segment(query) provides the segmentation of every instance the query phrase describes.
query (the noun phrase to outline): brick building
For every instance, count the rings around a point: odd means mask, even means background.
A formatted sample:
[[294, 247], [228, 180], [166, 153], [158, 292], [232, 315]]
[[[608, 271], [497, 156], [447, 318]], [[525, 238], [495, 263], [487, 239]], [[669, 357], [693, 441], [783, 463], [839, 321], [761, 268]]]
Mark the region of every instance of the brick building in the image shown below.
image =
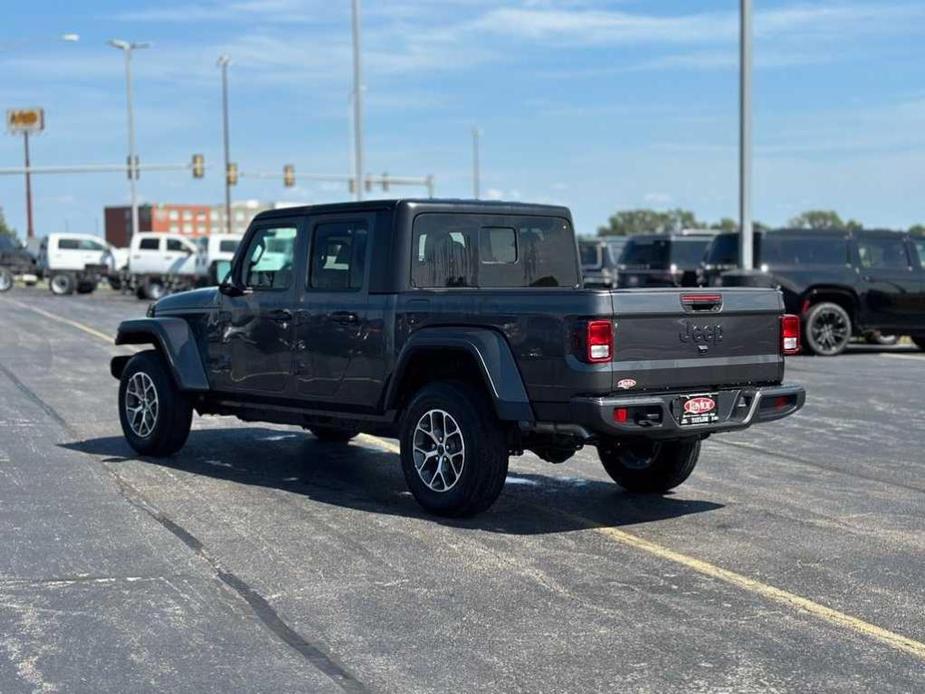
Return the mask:
[[[183, 204], [156, 203], [139, 205], [139, 231], [170, 232], [194, 237], [208, 235], [212, 230], [212, 206]], [[104, 213], [105, 235], [107, 241], [118, 247], [128, 246], [129, 232], [131, 225], [131, 208], [127, 206], [105, 207]]]

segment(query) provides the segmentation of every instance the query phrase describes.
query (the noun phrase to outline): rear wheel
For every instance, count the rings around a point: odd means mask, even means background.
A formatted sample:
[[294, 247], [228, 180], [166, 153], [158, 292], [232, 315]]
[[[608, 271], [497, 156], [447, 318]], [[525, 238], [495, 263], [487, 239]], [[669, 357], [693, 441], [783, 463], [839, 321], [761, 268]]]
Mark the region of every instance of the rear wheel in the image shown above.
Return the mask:
[[356, 431], [331, 427], [311, 427], [310, 430], [314, 436], [322, 442], [337, 443], [345, 443], [349, 441], [357, 435]]
[[166, 292], [166, 288], [164, 283], [158, 279], [149, 278], [145, 280], [144, 284], [142, 288], [143, 294], [143, 298], [154, 301], [158, 300], [164, 296]]
[[76, 280], [73, 275], [66, 273], [56, 273], [51, 276], [49, 282], [49, 287], [52, 293], [59, 296], [68, 295], [72, 294], [76, 287]]
[[847, 346], [852, 334], [852, 328], [850, 316], [844, 308], [837, 304], [829, 302], [823, 302], [812, 306], [806, 316], [804, 324], [805, 339], [804, 343], [812, 353], [821, 356], [834, 356], [840, 354]]
[[424, 387], [415, 396], [404, 412], [401, 428], [401, 457], [402, 469], [409, 488], [422, 507], [435, 514], [446, 516], [471, 516], [488, 508], [501, 493], [507, 474], [509, 453], [502, 426], [494, 414], [492, 407], [481, 394], [464, 384], [456, 382], [438, 382]]
[[125, 438], [135, 451], [141, 454], [156, 457], [168, 456], [177, 451], [185, 444], [191, 427], [192, 406], [189, 400], [177, 386], [168, 370], [162, 357], [154, 350], [139, 353], [132, 357], [126, 365], [121, 377], [118, 400], [120, 420]]
[[77, 284], [76, 290], [78, 294], [87, 294], [91, 293], [95, 291], [97, 287], [97, 282], [90, 280], [82, 281]]
[[631, 441], [610, 441], [598, 446], [599, 457], [605, 470], [616, 483], [628, 491], [640, 493], [663, 493], [683, 483], [691, 474], [699, 458], [700, 439], [690, 440], [658, 441], [643, 440]]
[[6, 268], [0, 267], [0, 293], [8, 291], [13, 287], [13, 274]]

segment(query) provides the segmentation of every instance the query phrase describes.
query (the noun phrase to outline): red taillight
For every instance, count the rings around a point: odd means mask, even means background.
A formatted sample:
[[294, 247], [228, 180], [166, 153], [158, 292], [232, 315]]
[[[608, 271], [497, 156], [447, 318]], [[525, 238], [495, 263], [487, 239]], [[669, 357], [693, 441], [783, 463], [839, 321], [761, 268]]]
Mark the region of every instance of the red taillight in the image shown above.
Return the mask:
[[588, 362], [595, 363], [606, 362], [611, 361], [613, 354], [613, 322], [599, 320], [597, 321], [590, 321], [587, 323], [586, 342], [586, 358]]
[[613, 411], [613, 418], [615, 422], [620, 423], [626, 423], [628, 420], [628, 408], [615, 408]]
[[785, 355], [795, 355], [800, 353], [801, 349], [800, 339], [801, 327], [800, 317], [790, 314], [786, 314], [781, 317], [781, 352]]

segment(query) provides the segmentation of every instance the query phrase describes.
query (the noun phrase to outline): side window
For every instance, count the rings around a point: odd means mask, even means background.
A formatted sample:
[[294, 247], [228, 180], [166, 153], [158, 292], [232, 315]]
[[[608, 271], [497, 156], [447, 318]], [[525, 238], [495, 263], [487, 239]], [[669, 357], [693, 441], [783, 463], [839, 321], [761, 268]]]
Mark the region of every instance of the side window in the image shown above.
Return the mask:
[[417, 288], [476, 287], [473, 239], [478, 237], [478, 221], [474, 216], [443, 214], [419, 214], [414, 223], [412, 262], [412, 284]]
[[167, 251], [172, 252], [179, 252], [184, 253], [188, 255], [191, 254], [191, 250], [181, 241], [178, 239], [167, 239]]
[[318, 224], [314, 230], [312, 245], [310, 269], [310, 288], [338, 291], [357, 290], [362, 287], [366, 263], [366, 253], [368, 230], [366, 222], [335, 222]]
[[242, 271], [244, 285], [255, 290], [280, 290], [289, 288], [292, 284], [294, 251], [297, 233], [297, 228], [293, 226], [275, 228], [261, 228], [252, 237], [245, 256]]
[[77, 242], [80, 250], [91, 251], [102, 251], [106, 250], [104, 246], [100, 243], [89, 239], [81, 239]]
[[862, 237], [858, 239], [858, 248], [861, 266], [866, 269], [908, 269], [910, 263], [903, 238], [897, 234], [897, 238], [883, 237]]
[[156, 238], [142, 238], [139, 243], [139, 250], [148, 251], [157, 251], [159, 248], [159, 243], [160, 239]]
[[922, 268], [925, 268], [925, 238], [917, 237], [913, 237], [913, 241], [918, 254], [919, 262]]
[[80, 244], [77, 239], [60, 238], [58, 241], [58, 250], [77, 250], [80, 248]]
[[513, 228], [497, 227], [483, 227], [480, 231], [479, 238], [480, 250], [479, 248], [480, 262], [484, 264], [511, 264], [517, 262], [517, 234]]

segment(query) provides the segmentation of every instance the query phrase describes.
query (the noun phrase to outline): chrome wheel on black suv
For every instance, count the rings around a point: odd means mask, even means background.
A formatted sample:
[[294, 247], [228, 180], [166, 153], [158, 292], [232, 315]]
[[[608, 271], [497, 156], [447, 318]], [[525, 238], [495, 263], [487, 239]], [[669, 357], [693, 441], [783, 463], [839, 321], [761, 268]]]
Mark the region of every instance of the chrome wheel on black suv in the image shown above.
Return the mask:
[[812, 353], [821, 356], [834, 356], [843, 352], [852, 336], [852, 328], [851, 319], [846, 310], [837, 304], [829, 302], [823, 302], [813, 306], [806, 315], [804, 326], [805, 339], [804, 343]]
[[192, 416], [192, 406], [187, 397], [179, 390], [162, 357], [154, 350], [138, 353], [130, 359], [122, 372], [119, 391], [119, 414], [123, 432], [131, 447], [142, 455], [167, 456], [182, 448], [190, 431]]
[[437, 382], [422, 388], [413, 398], [404, 413], [401, 430], [401, 460], [404, 477], [413, 495], [422, 506], [431, 512], [447, 516], [466, 516], [475, 514], [489, 507], [501, 492], [507, 474], [509, 453], [503, 430], [491, 406], [481, 394], [464, 384], [456, 382]]

